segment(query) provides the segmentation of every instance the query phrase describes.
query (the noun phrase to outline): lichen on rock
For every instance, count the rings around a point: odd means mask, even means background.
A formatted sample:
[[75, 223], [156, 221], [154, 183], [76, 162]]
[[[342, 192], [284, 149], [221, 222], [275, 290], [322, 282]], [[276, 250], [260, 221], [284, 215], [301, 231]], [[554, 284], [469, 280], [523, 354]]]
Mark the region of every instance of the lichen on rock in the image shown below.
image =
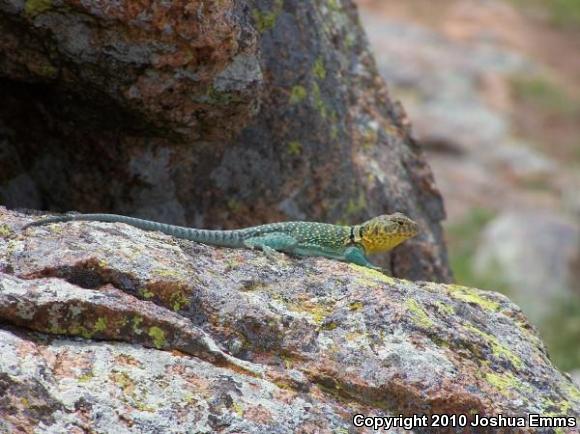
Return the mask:
[[[1, 429], [64, 431], [74, 423], [102, 432], [121, 426], [125, 432], [154, 431], [214, 431], [220, 427], [239, 432], [311, 432], [316, 429], [331, 432], [351, 431], [353, 414], [397, 415], [406, 414], [525, 415], [529, 413], [579, 417], [580, 393], [570, 379], [553, 367], [542, 343], [518, 307], [503, 295], [471, 288], [393, 278], [373, 270], [320, 258], [268, 258], [260, 252], [208, 247], [119, 224], [75, 222], [59, 225], [58, 233], [49, 226], [19, 230], [30, 218], [0, 207], [0, 223], [11, 231], [0, 240], [0, 375], [10, 407], [0, 400]], [[170, 288], [178, 290], [180, 309], [176, 311]], [[139, 288], [148, 288], [148, 297]]]

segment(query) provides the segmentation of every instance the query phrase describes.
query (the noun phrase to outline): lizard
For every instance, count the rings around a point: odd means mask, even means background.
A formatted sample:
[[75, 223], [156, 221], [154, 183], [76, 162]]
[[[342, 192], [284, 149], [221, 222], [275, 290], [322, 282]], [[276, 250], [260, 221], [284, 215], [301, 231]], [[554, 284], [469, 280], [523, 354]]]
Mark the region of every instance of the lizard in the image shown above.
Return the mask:
[[300, 221], [279, 222], [232, 230], [210, 230], [171, 225], [127, 216], [112, 214], [70, 214], [44, 218], [25, 225], [22, 229], [53, 223], [76, 221], [91, 221], [115, 223], [124, 223], [148, 231], [158, 231], [179, 238], [220, 247], [259, 249], [270, 255], [277, 251], [296, 256], [307, 257], [319, 256], [351, 263], [381, 271], [382, 269], [374, 265], [368, 260], [367, 255], [388, 251], [419, 233], [419, 225], [404, 214], [398, 213], [377, 216], [360, 224], [348, 226], [314, 222]]

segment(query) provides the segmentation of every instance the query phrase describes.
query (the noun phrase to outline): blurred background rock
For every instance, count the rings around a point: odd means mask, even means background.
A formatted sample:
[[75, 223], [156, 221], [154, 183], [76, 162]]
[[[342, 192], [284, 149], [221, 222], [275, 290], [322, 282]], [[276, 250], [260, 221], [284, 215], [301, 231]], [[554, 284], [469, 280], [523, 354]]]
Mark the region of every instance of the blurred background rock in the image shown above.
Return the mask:
[[518, 303], [543, 336], [555, 363], [580, 381], [580, 0], [358, 0], [362, 21], [374, 50], [380, 71], [387, 81], [392, 97], [401, 100], [410, 117], [416, 137], [426, 150], [438, 184], [445, 199], [447, 214], [446, 226], [451, 263], [458, 283], [502, 291]]

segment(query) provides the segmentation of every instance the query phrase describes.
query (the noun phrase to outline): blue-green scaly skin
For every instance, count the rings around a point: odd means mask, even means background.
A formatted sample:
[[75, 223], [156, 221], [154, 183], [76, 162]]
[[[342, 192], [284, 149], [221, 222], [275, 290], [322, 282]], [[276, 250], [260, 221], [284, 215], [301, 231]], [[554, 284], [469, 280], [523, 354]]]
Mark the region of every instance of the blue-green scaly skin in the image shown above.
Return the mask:
[[[372, 268], [379, 269], [369, 262], [365, 254], [365, 243], [370, 248], [382, 236], [384, 240], [390, 241], [402, 226], [394, 225], [393, 219], [400, 218], [406, 224], [411, 225], [414, 233], [398, 236], [403, 240], [416, 234], [415, 222], [398, 213], [391, 216], [381, 216], [357, 226], [346, 226], [312, 222], [286, 222], [274, 223], [234, 230], [206, 230], [165, 224], [126, 216], [110, 214], [74, 214], [44, 218], [26, 225], [23, 229], [53, 223], [76, 221], [89, 221], [123, 223], [148, 231], [159, 231], [175, 237], [211, 245], [235, 248], [253, 248], [261, 249], [268, 253], [278, 251], [299, 256], [321, 256], [353, 263]], [[387, 246], [380, 250], [387, 250], [393, 247]], [[363, 235], [366, 229], [367, 238]]]

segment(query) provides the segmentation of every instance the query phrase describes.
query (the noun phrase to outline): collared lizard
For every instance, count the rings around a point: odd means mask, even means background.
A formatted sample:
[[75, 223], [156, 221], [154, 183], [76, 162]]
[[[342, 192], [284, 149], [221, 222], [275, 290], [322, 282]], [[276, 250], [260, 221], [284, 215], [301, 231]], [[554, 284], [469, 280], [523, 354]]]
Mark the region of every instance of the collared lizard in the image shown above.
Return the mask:
[[209, 230], [183, 227], [114, 214], [72, 214], [44, 218], [25, 225], [23, 229], [53, 223], [76, 221], [92, 221], [118, 223], [124, 223], [147, 231], [159, 231], [172, 236], [210, 245], [237, 248], [261, 249], [269, 255], [275, 251], [305, 257], [320, 256], [352, 263], [371, 268], [381, 270], [369, 262], [367, 255], [390, 250], [418, 233], [418, 224], [400, 212], [394, 214], [378, 216], [358, 225], [348, 226], [302, 221], [274, 223], [234, 230]]

